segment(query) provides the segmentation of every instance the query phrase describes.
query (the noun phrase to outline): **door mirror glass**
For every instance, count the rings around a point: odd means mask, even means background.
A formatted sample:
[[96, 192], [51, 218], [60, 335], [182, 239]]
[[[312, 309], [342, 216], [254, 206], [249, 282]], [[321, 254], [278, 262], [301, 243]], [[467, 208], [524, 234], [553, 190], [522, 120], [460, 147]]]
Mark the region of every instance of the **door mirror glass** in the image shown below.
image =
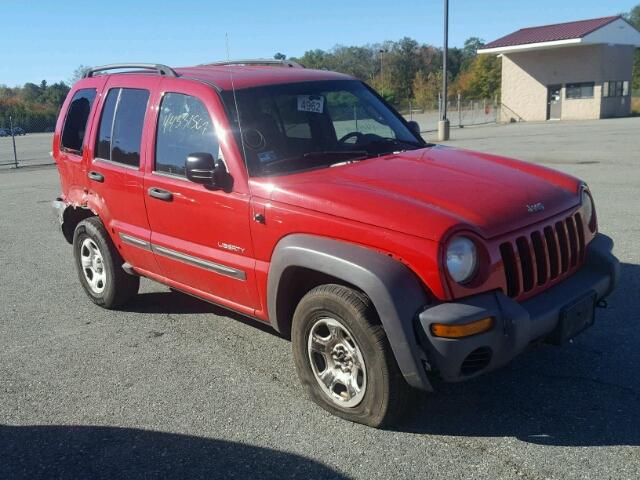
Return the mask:
[[407, 122], [409, 128], [411, 132], [419, 138], [422, 138], [421, 135], [420, 127], [418, 123], [418, 122], [412, 120], [412, 121]]
[[222, 160], [214, 160], [213, 154], [202, 152], [196, 152], [188, 155], [185, 168], [187, 179], [193, 182], [214, 188], [230, 191], [232, 184], [232, 179], [227, 170], [226, 166]]

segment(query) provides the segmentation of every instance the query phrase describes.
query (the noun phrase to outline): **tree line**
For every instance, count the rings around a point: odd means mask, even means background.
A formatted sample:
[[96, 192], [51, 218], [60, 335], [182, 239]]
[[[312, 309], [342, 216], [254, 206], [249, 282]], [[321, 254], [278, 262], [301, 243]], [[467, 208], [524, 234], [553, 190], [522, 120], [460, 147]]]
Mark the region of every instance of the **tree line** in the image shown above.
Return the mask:
[[33, 132], [52, 131], [60, 108], [69, 90], [69, 86], [63, 82], [54, 83], [50, 85], [43, 79], [40, 84], [26, 83], [21, 87], [11, 88], [0, 84], [0, 127], [9, 128], [11, 119], [14, 127], [21, 127], [27, 132]]
[[[425, 109], [437, 108], [442, 82], [442, 49], [428, 44], [421, 44], [412, 38], [406, 37], [399, 40], [361, 46], [347, 46], [339, 45], [329, 50], [316, 49], [307, 51], [302, 56], [290, 58], [308, 68], [334, 70], [355, 76], [371, 85], [388, 101], [396, 106], [405, 107], [411, 102], [412, 106]], [[463, 48], [448, 48], [448, 66], [447, 73], [450, 86], [448, 93], [451, 100], [459, 94], [464, 98], [485, 99], [495, 99], [499, 94], [501, 71], [501, 61], [494, 56], [477, 55], [478, 48], [482, 46], [483, 41], [475, 36], [465, 40]], [[280, 59], [287, 59], [283, 53], [277, 53], [273, 58]]]

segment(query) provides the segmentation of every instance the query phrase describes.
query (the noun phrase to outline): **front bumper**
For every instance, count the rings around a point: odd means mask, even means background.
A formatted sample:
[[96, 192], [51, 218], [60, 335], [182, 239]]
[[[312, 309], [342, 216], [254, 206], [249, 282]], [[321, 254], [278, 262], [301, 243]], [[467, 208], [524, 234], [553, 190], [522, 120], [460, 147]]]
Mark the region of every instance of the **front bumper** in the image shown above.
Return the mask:
[[[459, 300], [430, 307], [420, 313], [418, 327], [422, 345], [427, 353], [430, 367], [438, 372], [444, 381], [457, 381], [464, 380], [504, 365], [521, 352], [534, 340], [545, 338], [553, 332], [558, 324], [562, 309], [567, 305], [591, 292], [595, 292], [597, 302], [612, 292], [619, 279], [619, 261], [612, 254], [613, 240], [599, 233], [589, 244], [585, 263], [582, 268], [569, 278], [530, 299], [519, 303], [499, 291], [488, 292]], [[463, 324], [482, 319], [490, 316], [495, 319], [493, 328], [488, 332], [460, 339], [449, 339], [433, 336], [430, 327], [431, 323], [452, 324]]]

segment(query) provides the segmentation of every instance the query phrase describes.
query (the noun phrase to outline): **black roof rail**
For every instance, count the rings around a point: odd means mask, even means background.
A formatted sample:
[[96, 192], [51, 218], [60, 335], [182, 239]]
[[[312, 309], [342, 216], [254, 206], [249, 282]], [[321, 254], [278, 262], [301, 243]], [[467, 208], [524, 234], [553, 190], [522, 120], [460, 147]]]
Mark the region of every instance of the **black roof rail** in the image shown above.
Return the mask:
[[230, 65], [247, 66], [279, 66], [293, 68], [305, 68], [304, 66], [297, 62], [290, 60], [264, 59], [247, 59], [243, 60], [237, 60], [221, 61], [210, 63], [202, 64], [202, 66], [226, 66]]
[[162, 64], [140, 63], [120, 63], [116, 64], [110, 64], [91, 68], [84, 73], [83, 78], [88, 78], [93, 77], [95, 73], [104, 72], [104, 71], [122, 69], [133, 69], [154, 70], [159, 75], [170, 77], [176, 77], [179, 75], [170, 67]]

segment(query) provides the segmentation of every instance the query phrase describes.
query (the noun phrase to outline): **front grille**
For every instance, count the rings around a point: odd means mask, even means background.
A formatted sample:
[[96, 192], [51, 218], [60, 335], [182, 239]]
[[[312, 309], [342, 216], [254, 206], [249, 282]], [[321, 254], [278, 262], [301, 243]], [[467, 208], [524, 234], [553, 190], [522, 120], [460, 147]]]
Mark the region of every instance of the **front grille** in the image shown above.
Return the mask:
[[561, 221], [543, 226], [526, 236], [521, 236], [500, 245], [500, 251], [504, 267], [507, 295], [511, 297], [516, 297], [529, 292], [567, 274], [581, 263], [585, 254], [585, 239], [582, 220], [579, 212]]

